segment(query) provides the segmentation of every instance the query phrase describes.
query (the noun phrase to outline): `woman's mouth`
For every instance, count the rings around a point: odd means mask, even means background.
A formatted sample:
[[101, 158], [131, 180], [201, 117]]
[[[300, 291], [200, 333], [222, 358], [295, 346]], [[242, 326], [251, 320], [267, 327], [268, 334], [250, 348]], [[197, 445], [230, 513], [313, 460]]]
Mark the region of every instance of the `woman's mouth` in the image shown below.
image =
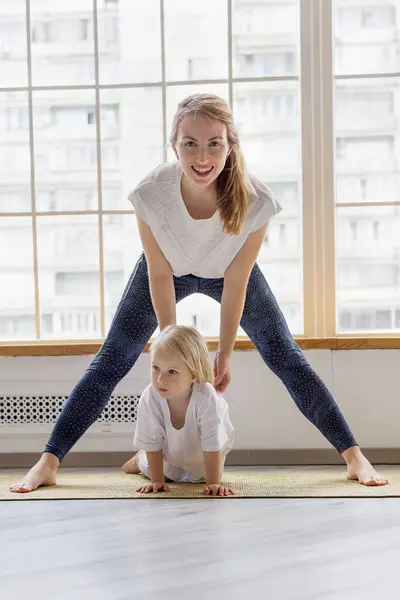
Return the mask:
[[204, 178], [208, 176], [212, 171], [214, 167], [202, 168], [196, 168], [193, 166], [192, 165], [192, 169], [198, 177]]

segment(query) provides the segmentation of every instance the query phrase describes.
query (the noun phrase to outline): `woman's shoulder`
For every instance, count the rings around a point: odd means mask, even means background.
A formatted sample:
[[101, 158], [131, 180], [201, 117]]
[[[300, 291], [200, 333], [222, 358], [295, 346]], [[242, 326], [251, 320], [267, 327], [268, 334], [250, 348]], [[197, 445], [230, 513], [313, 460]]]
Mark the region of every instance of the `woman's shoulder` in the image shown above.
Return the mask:
[[179, 163], [164, 163], [160, 164], [143, 178], [136, 186], [133, 190], [132, 194], [138, 193], [142, 194], [149, 190], [153, 191], [154, 187], [165, 185], [167, 185], [172, 182], [176, 182], [179, 170]]
[[249, 176], [249, 181], [254, 191], [254, 197], [257, 197], [262, 203], [269, 202], [277, 202], [276, 198], [270, 187], [257, 177], [251, 174]]

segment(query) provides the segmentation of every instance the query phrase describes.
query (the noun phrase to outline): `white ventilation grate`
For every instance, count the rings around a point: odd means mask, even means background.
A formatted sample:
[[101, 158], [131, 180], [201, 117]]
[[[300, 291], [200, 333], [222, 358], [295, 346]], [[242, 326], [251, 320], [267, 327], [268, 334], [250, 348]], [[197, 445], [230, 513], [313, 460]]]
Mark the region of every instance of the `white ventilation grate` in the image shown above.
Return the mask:
[[[0, 424], [13, 424], [54, 423], [59, 415], [68, 396], [0, 396]], [[136, 420], [137, 410], [140, 395], [132, 396], [112, 396], [109, 402], [97, 422], [100, 423], [132, 423]]]

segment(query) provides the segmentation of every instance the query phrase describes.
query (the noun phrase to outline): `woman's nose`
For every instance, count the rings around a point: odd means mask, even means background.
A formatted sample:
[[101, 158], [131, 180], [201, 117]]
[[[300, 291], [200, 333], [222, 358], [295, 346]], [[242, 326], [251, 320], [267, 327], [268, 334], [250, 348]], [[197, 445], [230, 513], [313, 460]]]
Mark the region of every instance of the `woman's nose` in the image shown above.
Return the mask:
[[208, 152], [207, 148], [201, 148], [200, 146], [198, 156], [200, 162], [206, 162], [208, 156]]

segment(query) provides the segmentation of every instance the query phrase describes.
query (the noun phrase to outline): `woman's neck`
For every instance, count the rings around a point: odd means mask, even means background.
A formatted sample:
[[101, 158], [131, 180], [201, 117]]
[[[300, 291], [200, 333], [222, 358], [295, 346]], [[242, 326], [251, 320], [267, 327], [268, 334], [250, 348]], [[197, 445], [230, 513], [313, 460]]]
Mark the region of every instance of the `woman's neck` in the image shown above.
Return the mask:
[[217, 201], [217, 195], [216, 184], [214, 181], [210, 186], [204, 187], [198, 187], [189, 180], [183, 172], [181, 184], [181, 192], [183, 200], [190, 205], [194, 205], [200, 202], [202, 206], [216, 207]]

